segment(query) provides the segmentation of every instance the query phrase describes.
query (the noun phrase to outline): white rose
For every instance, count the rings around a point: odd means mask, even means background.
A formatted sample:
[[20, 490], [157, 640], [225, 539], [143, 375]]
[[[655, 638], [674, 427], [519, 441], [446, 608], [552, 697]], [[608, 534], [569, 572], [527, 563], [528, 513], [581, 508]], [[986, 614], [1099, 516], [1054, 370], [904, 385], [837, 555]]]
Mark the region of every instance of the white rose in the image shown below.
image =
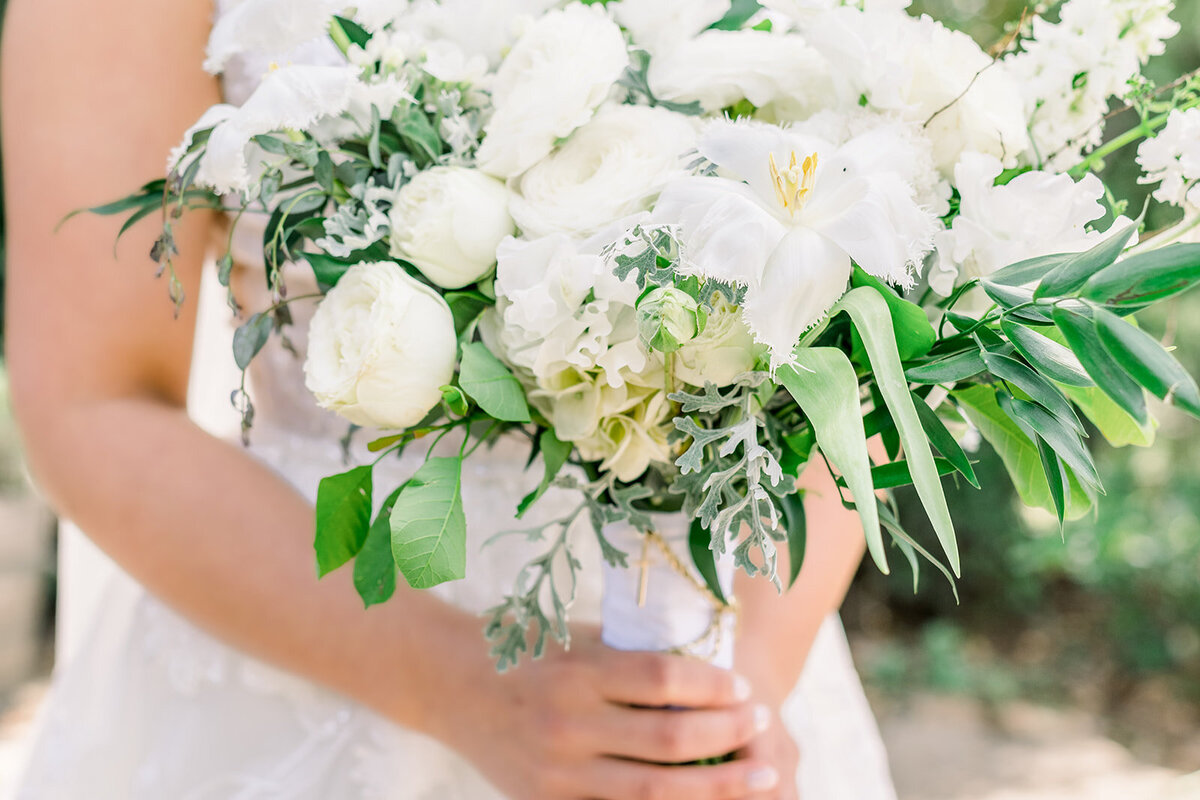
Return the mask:
[[670, 465], [674, 459], [674, 453], [668, 439], [673, 429], [674, 410], [665, 393], [654, 390], [625, 413], [604, 417], [593, 436], [575, 442], [581, 456], [587, 460], [599, 460], [601, 469], [609, 471], [622, 481], [631, 482], [640, 477], [653, 462]]
[[720, 387], [728, 385], [740, 375], [752, 370], [764, 347], [755, 343], [754, 338], [744, 321], [740, 310], [720, 300], [709, 317], [703, 331], [674, 354], [674, 374], [677, 379], [701, 388], [707, 381]]
[[517, 195], [511, 203], [511, 212], [522, 232], [533, 238], [559, 232], [589, 234], [621, 218], [646, 210], [666, 182], [686, 174], [685, 153], [695, 148], [696, 124], [692, 119], [660, 108], [624, 105], [604, 107], [593, 120], [579, 129], [559, 150], [535, 165], [513, 184]]
[[654, 55], [649, 66], [648, 80], [656, 96], [663, 100], [686, 103], [697, 100], [707, 112], [717, 112], [745, 99], [759, 108], [780, 102], [800, 117], [827, 103], [829, 79], [825, 60], [799, 36], [754, 30], [727, 31], [709, 30]]
[[574, 4], [561, 11], [552, 11], [539, 18], [515, 44], [497, 72], [493, 86], [494, 114], [485, 131], [486, 137], [478, 152], [478, 161], [483, 171], [506, 179], [520, 174], [552, 152], [556, 143], [590, 120], [596, 108], [606, 99], [630, 62], [623, 32], [600, 7]]
[[458, 167], [437, 167], [420, 173], [400, 189], [390, 213], [392, 255], [410, 261], [433, 283], [444, 288], [458, 288], [474, 283], [490, 271], [496, 260], [496, 249], [502, 240], [514, 232], [514, 223], [508, 212], [509, 193], [502, 183], [473, 169]]
[[456, 337], [452, 313], [444, 300], [433, 290], [408, 275], [400, 266], [392, 262], [361, 263], [348, 270], [320, 303], [309, 327], [308, 355], [304, 366], [307, 386], [321, 407], [333, 410], [354, 424], [376, 428], [405, 428], [416, 424], [441, 400], [441, 388], [452, 380], [456, 357]]

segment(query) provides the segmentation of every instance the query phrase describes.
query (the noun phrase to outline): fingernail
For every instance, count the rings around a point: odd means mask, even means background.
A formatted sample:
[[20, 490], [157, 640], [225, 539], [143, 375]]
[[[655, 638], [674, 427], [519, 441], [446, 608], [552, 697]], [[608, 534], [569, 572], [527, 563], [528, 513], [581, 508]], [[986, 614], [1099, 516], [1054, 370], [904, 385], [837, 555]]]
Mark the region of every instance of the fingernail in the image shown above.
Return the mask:
[[765, 705], [759, 705], [754, 710], [754, 725], [757, 733], [762, 733], [770, 726], [771, 718], [771, 713], [769, 708]]
[[749, 699], [752, 693], [752, 687], [749, 681], [744, 677], [737, 674], [734, 678], [734, 696], [736, 701], [743, 702]]
[[747, 786], [752, 791], [766, 791], [775, 788], [779, 781], [779, 776], [776, 770], [769, 767], [764, 767], [756, 770], [750, 773], [747, 778]]

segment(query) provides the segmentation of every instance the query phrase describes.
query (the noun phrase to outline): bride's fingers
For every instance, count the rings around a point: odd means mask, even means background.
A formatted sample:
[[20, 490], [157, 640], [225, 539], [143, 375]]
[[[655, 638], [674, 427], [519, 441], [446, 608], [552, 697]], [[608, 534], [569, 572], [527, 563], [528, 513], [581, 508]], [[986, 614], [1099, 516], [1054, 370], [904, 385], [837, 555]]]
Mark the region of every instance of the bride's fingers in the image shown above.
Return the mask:
[[741, 800], [777, 786], [779, 781], [778, 771], [764, 762], [743, 760], [718, 765], [689, 767], [652, 765], [614, 759], [600, 759], [581, 769], [583, 796], [600, 800]]
[[752, 689], [746, 680], [727, 670], [699, 661], [678, 656], [655, 653], [628, 653], [611, 650], [605, 654], [601, 668], [601, 692], [610, 702], [651, 707], [720, 708], [746, 702]]
[[596, 718], [593, 729], [597, 736], [597, 745], [604, 753], [643, 761], [676, 764], [723, 756], [746, 746], [769, 727], [771, 715], [767, 707], [743, 703], [729, 708], [696, 710], [641, 709], [611, 706]]

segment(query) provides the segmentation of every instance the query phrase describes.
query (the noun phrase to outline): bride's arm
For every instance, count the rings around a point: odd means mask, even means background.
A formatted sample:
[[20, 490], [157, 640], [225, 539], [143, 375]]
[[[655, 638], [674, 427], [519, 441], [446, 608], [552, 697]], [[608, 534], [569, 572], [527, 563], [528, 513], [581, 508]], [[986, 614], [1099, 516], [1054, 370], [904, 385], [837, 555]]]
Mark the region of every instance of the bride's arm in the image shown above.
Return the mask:
[[[32, 469], [55, 504], [142, 583], [193, 620], [235, 646], [347, 694], [409, 727], [437, 736], [470, 759], [510, 797], [737, 798], [778, 779], [762, 762], [750, 758], [712, 768], [661, 768], [628, 759], [683, 762], [727, 752], [752, 740], [758, 717], [735, 678], [713, 667], [663, 655], [615, 653], [582, 636], [574, 649], [497, 678], [487, 657], [479, 622], [431, 596], [401, 587], [393, 601], [364, 613], [344, 569], [318, 583], [312, 549], [312, 509], [291, 487], [239, 448], [211, 437], [190, 422], [184, 408], [194, 325], [194, 302], [174, 321], [163, 281], [154, 279], [147, 255], [158, 224], [152, 217], [132, 229], [112, 259], [113, 220], [83, 216], [53, 235], [53, 227], [69, 209], [110, 200], [163, 171], [164, 155], [205, 107], [219, 99], [216, 83], [199, 70], [212, 9], [209, 0], [10, 0], [4, 33], [2, 91], [8, 226], [8, 359], [15, 407]], [[193, 213], [177, 224], [179, 277], [194, 298], [211, 221]], [[695, 707], [686, 713], [653, 710], [670, 705]]]

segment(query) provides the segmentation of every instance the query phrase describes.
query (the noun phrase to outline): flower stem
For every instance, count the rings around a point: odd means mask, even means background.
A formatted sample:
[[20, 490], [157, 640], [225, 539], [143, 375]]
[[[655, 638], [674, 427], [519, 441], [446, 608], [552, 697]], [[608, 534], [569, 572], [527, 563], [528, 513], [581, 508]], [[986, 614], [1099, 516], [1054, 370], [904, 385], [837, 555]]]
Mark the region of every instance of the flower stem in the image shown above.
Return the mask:
[[1172, 110], [1144, 120], [1139, 125], [1116, 137], [1090, 153], [1084, 160], [1067, 172], [1071, 177], [1078, 180], [1094, 167], [1102, 163], [1106, 157], [1133, 143], [1152, 136], [1165, 125], [1173, 111], [1184, 111], [1200, 106], [1200, 98], [1196, 98]]

